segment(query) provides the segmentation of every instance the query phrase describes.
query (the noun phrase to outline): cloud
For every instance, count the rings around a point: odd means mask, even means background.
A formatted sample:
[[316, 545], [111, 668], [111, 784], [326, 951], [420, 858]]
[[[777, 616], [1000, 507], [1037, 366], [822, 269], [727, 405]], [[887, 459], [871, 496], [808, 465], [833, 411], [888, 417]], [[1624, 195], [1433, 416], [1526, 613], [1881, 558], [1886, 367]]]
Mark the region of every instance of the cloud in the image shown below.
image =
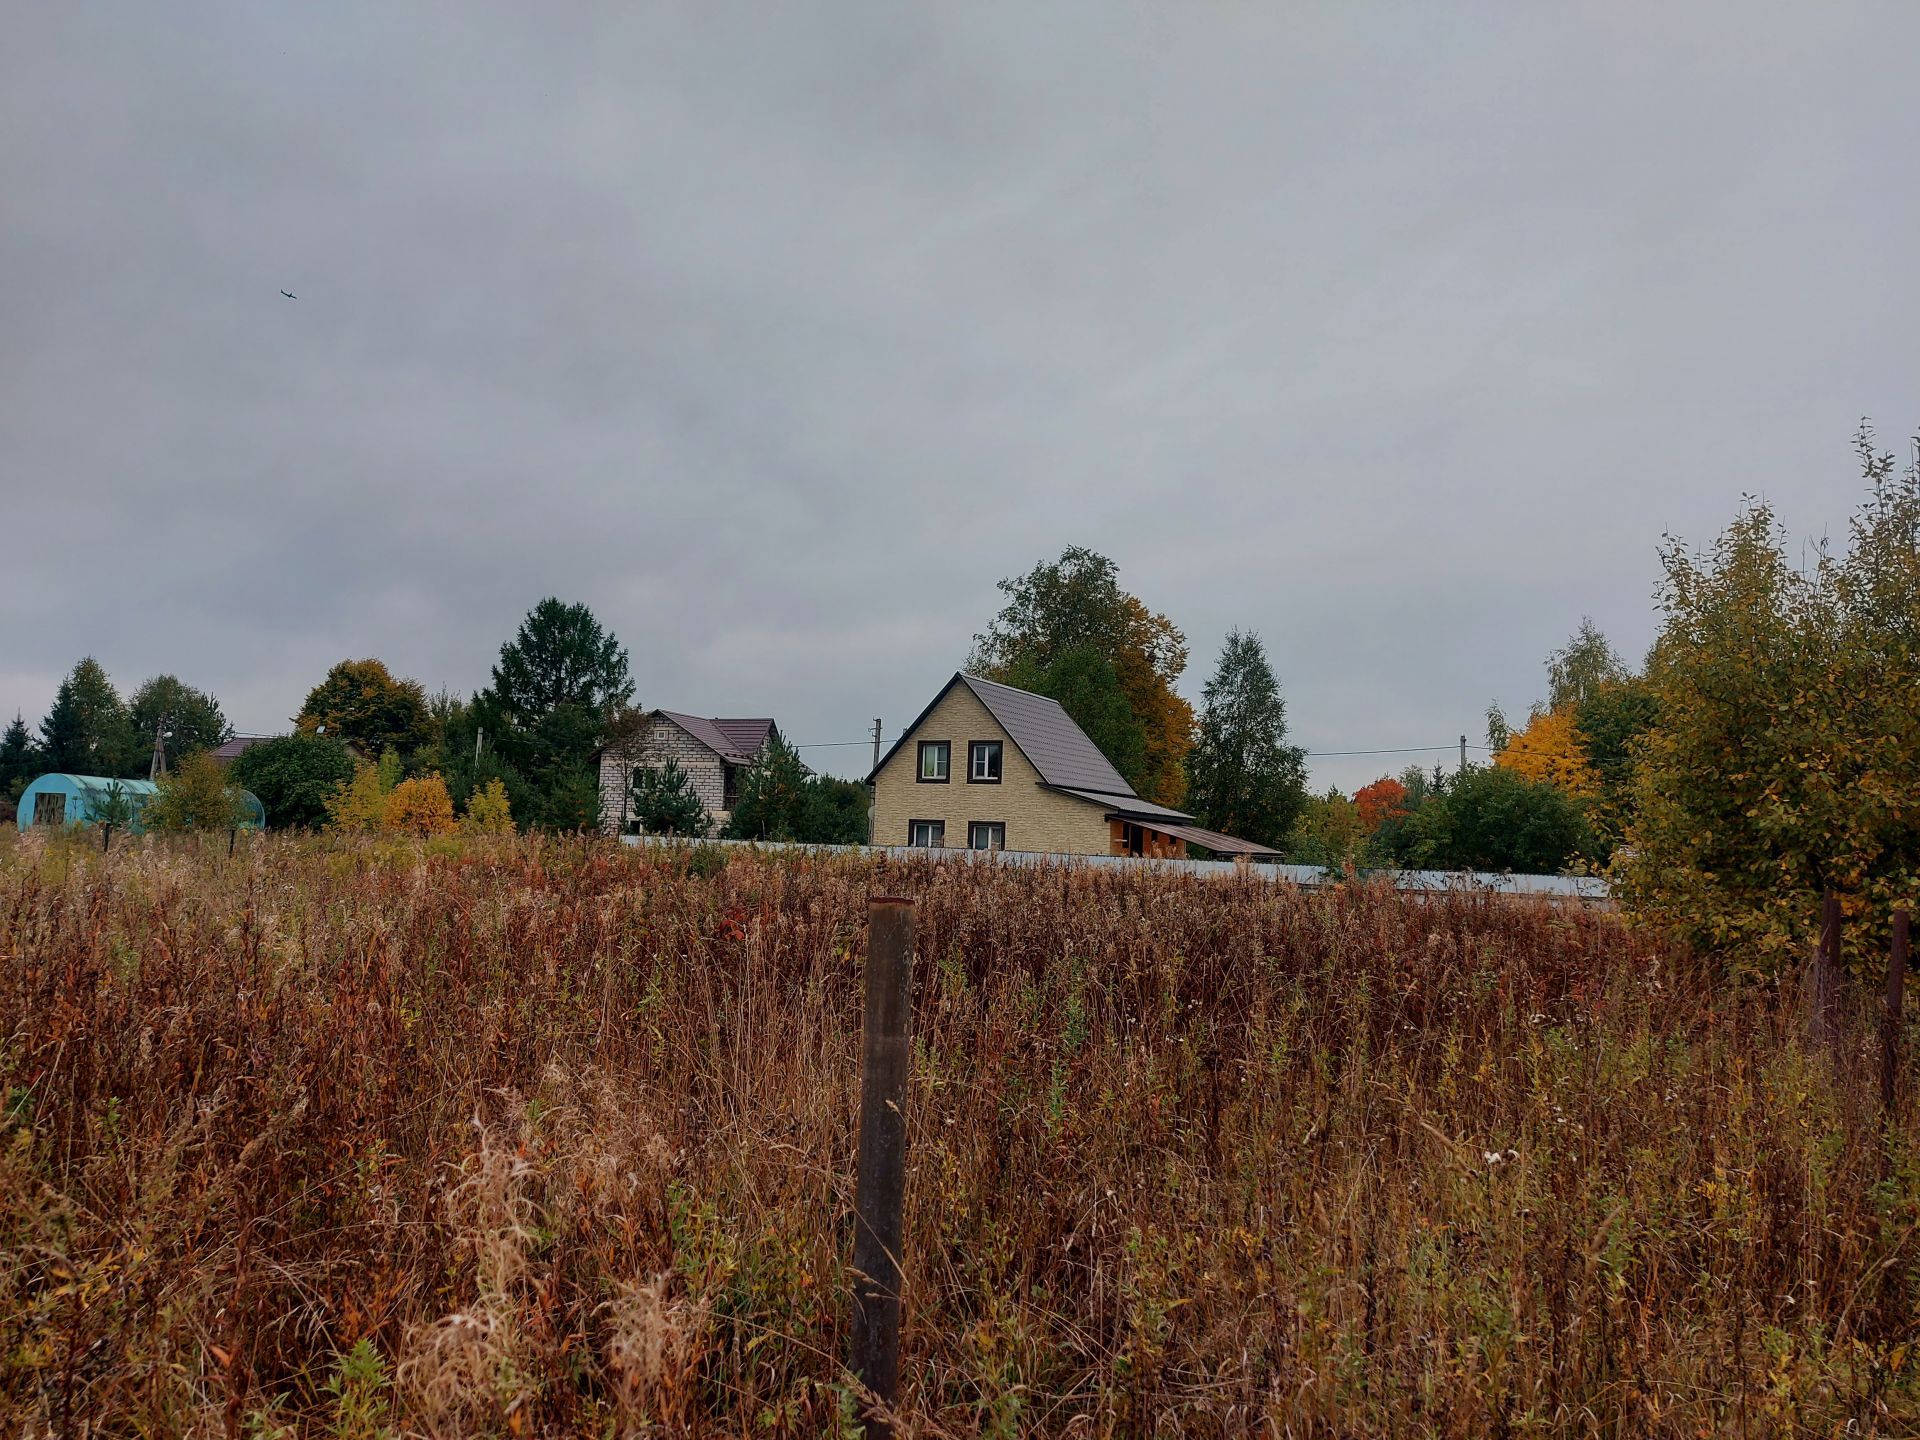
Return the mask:
[[[1910, 426], [1916, 194], [1901, 178], [1919, 103], [1901, 70], [1920, 20], [1877, 7], [1558, 10], [1123, 6], [433, 7], [133, 4], [29, 8], [0, 58], [0, 527], [9, 541], [0, 706], [38, 712], [79, 654], [96, 653], [126, 688], [163, 669], [215, 690], [242, 729], [276, 727], [333, 659], [375, 653], [434, 687], [474, 688], [522, 613], [545, 593], [589, 602], [632, 649], [641, 699], [691, 710], [771, 712], [799, 739], [859, 740], [874, 715], [909, 720], [992, 614], [994, 581], [1076, 542], [1113, 554], [1128, 585], [1188, 629], [1195, 694], [1229, 625], [1262, 632], [1285, 684], [1296, 738], [1322, 751], [1449, 742], [1497, 698], [1518, 712], [1543, 688], [1542, 657], [1590, 612], [1630, 655], [1651, 638], [1659, 535], [1710, 536], [1757, 490], [1799, 530], [1839, 529], [1857, 490], [1845, 441], [1861, 412]], [[1364, 759], [1317, 764], [1316, 778], [1350, 786], [1385, 768]]]

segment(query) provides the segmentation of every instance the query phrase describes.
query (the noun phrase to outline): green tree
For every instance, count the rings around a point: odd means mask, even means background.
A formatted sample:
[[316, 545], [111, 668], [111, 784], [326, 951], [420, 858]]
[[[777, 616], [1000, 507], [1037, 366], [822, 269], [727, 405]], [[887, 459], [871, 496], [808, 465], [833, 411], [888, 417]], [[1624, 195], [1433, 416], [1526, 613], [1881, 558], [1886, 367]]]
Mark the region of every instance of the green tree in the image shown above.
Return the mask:
[[126, 775], [134, 765], [144, 774], [144, 755], [134, 758], [139, 748], [127, 710], [102, 667], [91, 656], [81, 660], [59, 686], [54, 703], [41, 725], [41, 747], [47, 771], [116, 777]]
[[[1074, 710], [1057, 690], [1073, 692], [1087, 685], [1087, 651], [1108, 662], [1140, 735], [1137, 758], [1129, 741], [1123, 756], [1108, 756], [1140, 795], [1167, 804], [1178, 804], [1185, 791], [1185, 758], [1193, 738], [1193, 708], [1173, 689], [1187, 662], [1186, 640], [1176, 626], [1120, 587], [1115, 562], [1084, 547], [1068, 547], [1056, 561], [1041, 563], [1025, 575], [1002, 580], [998, 586], [1007, 601], [984, 633], [978, 635], [967, 668], [981, 676], [1053, 696], [1074, 714]], [[1048, 680], [1058, 666], [1078, 672], [1072, 677]]]
[[859, 845], [868, 843], [870, 793], [863, 783], [817, 774], [809, 779], [807, 799], [798, 838], [812, 844]]
[[1128, 782], [1135, 784], [1146, 762], [1146, 734], [1121, 685], [1113, 664], [1091, 645], [1078, 645], [1056, 653], [1049, 664], [1043, 665], [1034, 657], [1023, 657], [1001, 672], [1002, 682], [1056, 700]]
[[1815, 930], [1821, 893], [1830, 886], [1842, 895], [1850, 913], [1847, 935], [1855, 956], [1882, 955], [1889, 911], [1920, 900], [1920, 669], [1920, 471], [1898, 468], [1864, 426], [1856, 442], [1869, 493], [1853, 520], [1844, 554], [1823, 546], [1810, 566], [1796, 567], [1769, 507], [1753, 500], [1704, 555], [1672, 542], [1664, 550], [1663, 627], [1647, 669], [1659, 720], [1638, 742], [1637, 807], [1626, 831], [1633, 858], [1620, 868], [1620, 892], [1631, 913], [1670, 927], [1740, 969], [1771, 973], [1803, 956]]
[[488, 688], [474, 700], [475, 722], [493, 735], [502, 754], [529, 782], [531, 809], [521, 811], [531, 823], [552, 828], [592, 828], [598, 821], [599, 788], [590, 758], [634, 693], [627, 653], [584, 604], [567, 605], [549, 596], [534, 607], [502, 649]]
[[337, 663], [308, 695], [295, 722], [300, 732], [325, 735], [351, 744], [370, 757], [392, 748], [405, 756], [430, 741], [432, 731], [424, 688], [418, 681], [396, 678], [381, 660], [371, 658]]
[[1304, 751], [1286, 743], [1285, 709], [1277, 681], [1258, 635], [1233, 630], [1227, 635], [1216, 670], [1204, 689], [1198, 736], [1188, 759], [1189, 805], [1202, 826], [1264, 844], [1279, 845], [1289, 834], [1306, 801]]
[[1548, 708], [1553, 710], [1580, 705], [1608, 686], [1629, 678], [1627, 670], [1590, 617], [1583, 617], [1579, 628], [1564, 647], [1554, 652], [1548, 659], [1549, 683]]
[[567, 605], [550, 596], [537, 604], [523, 620], [514, 638], [502, 647], [499, 662], [493, 667], [491, 690], [510, 722], [526, 727], [562, 705], [605, 715], [631, 699], [633, 692], [627, 653], [584, 604]]
[[1507, 767], [1471, 766], [1438, 782], [1408, 815], [1405, 831], [1405, 862], [1416, 868], [1497, 871], [1537, 874], [1559, 873], [1590, 849], [1591, 837], [1578, 802], [1550, 782], [1529, 780]]
[[353, 778], [354, 762], [346, 743], [329, 735], [298, 732], [250, 746], [230, 766], [231, 779], [260, 798], [272, 826], [279, 828], [317, 828], [326, 821], [328, 797]]
[[216, 749], [232, 737], [232, 731], [217, 701], [210, 694], [186, 685], [171, 674], [150, 678], [135, 691], [128, 705], [135, 742], [150, 753], [157, 729], [161, 735], [169, 765], [196, 751]]
[[754, 764], [746, 768], [739, 778], [736, 801], [726, 832], [729, 838], [776, 841], [797, 840], [806, 822], [809, 796], [809, 775], [797, 753], [776, 731]]
[[662, 766], [639, 766], [633, 771], [631, 815], [642, 833], [706, 838], [711, 828], [710, 816], [694, 788], [691, 779], [675, 760], [669, 758]]
[[0, 737], [0, 800], [15, 801], [26, 785], [44, 771], [42, 757], [19, 712]]
[[170, 833], [226, 830], [241, 823], [247, 811], [241, 791], [210, 753], [200, 752], [188, 756], [161, 778], [142, 814], [143, 827], [150, 832]]
[[1574, 713], [1576, 730], [1600, 787], [1587, 812], [1603, 850], [1610, 854], [1632, 820], [1639, 742], [1659, 720], [1659, 697], [1643, 678], [1632, 677], [1605, 685], [1579, 704]]

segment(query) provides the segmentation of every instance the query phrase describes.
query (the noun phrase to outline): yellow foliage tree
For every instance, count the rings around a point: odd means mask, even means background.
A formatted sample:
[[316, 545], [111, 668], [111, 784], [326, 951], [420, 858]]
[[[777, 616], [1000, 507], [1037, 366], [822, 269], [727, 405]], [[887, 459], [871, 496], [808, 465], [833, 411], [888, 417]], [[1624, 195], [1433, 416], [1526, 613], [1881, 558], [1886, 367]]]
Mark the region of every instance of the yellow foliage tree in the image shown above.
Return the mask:
[[461, 825], [468, 833], [485, 834], [512, 834], [514, 829], [509, 800], [504, 784], [498, 777], [488, 781], [486, 786], [471, 795]]
[[457, 829], [451, 797], [441, 776], [435, 773], [422, 777], [415, 777], [401, 781], [386, 798], [385, 828], [405, 834], [427, 836], [450, 834]]
[[385, 826], [390, 785], [382, 768], [361, 761], [356, 765], [353, 777], [339, 785], [327, 799], [327, 829], [340, 833], [359, 834], [377, 833]]
[[1598, 797], [1601, 781], [1591, 762], [1577, 724], [1575, 707], [1566, 705], [1556, 709], [1536, 711], [1525, 728], [1511, 737], [1495, 759], [1496, 764], [1530, 781], [1551, 783], [1581, 800]]

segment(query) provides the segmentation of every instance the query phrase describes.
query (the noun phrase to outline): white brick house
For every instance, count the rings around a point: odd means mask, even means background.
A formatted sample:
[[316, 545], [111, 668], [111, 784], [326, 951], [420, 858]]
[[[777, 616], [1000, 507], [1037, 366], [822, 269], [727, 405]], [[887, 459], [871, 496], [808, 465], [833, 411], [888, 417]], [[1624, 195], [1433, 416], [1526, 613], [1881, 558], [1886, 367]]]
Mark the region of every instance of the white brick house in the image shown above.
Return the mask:
[[734, 803], [738, 773], [758, 758], [778, 728], [771, 718], [705, 718], [664, 710], [650, 711], [633, 736], [598, 751], [601, 829], [611, 836], [632, 830], [631, 780], [636, 769], [661, 767], [671, 758], [686, 773], [716, 830], [727, 823]]

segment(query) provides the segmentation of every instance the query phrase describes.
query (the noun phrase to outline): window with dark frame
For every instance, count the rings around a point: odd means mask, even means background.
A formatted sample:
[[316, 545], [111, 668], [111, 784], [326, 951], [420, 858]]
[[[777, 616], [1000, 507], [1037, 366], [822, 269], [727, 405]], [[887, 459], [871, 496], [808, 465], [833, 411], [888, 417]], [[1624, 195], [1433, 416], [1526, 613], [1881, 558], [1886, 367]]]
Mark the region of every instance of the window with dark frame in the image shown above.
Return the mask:
[[918, 747], [918, 782], [923, 783], [948, 783], [950, 776], [951, 743], [944, 741], [920, 741]]
[[915, 848], [944, 848], [944, 822], [939, 820], [910, 820], [908, 846]]
[[969, 826], [968, 848], [978, 850], [1001, 851], [1005, 849], [1005, 822], [971, 822]]
[[969, 764], [968, 783], [998, 784], [1002, 775], [1002, 741], [973, 741], [969, 747]]

